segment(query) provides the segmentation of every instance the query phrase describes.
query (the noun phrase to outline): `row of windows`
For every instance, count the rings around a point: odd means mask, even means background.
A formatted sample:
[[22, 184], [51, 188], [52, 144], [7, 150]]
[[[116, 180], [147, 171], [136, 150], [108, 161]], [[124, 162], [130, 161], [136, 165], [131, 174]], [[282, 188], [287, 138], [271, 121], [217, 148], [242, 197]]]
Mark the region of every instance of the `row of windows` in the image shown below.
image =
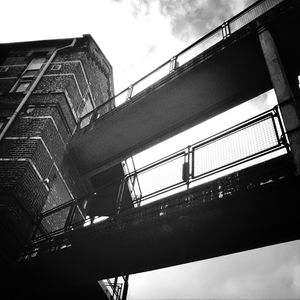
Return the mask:
[[[3, 73], [8, 72], [8, 71], [10, 67], [6, 66], [0, 66], [0, 73]], [[51, 70], [60, 70], [62, 65], [60, 64], [54, 64], [53, 66], [52, 64]]]
[[26, 92], [32, 82], [33, 78], [38, 74], [42, 66], [45, 61], [45, 58], [34, 58], [29, 64], [23, 73], [18, 81], [16, 86], [13, 88], [14, 92]]
[[[91, 97], [89, 93], [88, 93], [78, 106], [76, 110], [76, 114], [79, 119], [94, 109], [93, 103]], [[8, 119], [3, 117], [0, 117], [0, 132], [2, 131], [6, 124]]]
[[[56, 64], [52, 66], [51, 69], [52, 71], [56, 71], [61, 69], [61, 65], [60, 64]], [[10, 67], [2, 66], [0, 66], [0, 73], [4, 73], [8, 71]]]
[[[46, 60], [46, 58], [44, 57], [34, 57], [28, 65], [25, 70], [21, 75], [19, 79], [15, 85], [14, 85], [10, 91], [11, 92], [22, 93], [27, 91], [34, 78], [37, 76]], [[4, 73], [8, 71], [10, 67], [2, 66], [0, 68], [0, 72]], [[52, 66], [51, 70], [59, 70], [62, 66], [57, 64]]]
[[[81, 102], [79, 104], [75, 109], [75, 113], [78, 118], [80, 118], [82, 117], [94, 109], [94, 107], [90, 92], [88, 92]], [[0, 117], [0, 132], [2, 131], [5, 126], [6, 122], [7, 122], [8, 118], [2, 117]]]
[[15, 92], [19, 93], [26, 92], [28, 89], [34, 78], [37, 76], [41, 69], [46, 59], [45, 57], [36, 57], [31, 60], [31, 61], [27, 66], [25, 70], [21, 75], [19, 79], [16, 84], [15, 84], [11, 90], [11, 92]]
[[[25, 93], [29, 88], [34, 79], [36, 78], [41, 70], [43, 65], [46, 61], [46, 58], [43, 56], [37, 56], [32, 59], [23, 72], [20, 77], [11, 89], [10, 92], [19, 93]], [[88, 88], [82, 100], [76, 108], [75, 106], [75, 112], [77, 117], [80, 118], [89, 112], [94, 109], [94, 107], [91, 94]], [[59, 70], [62, 66], [59, 64], [53, 64], [51, 70]], [[10, 67], [0, 66], [0, 72], [7, 72]]]

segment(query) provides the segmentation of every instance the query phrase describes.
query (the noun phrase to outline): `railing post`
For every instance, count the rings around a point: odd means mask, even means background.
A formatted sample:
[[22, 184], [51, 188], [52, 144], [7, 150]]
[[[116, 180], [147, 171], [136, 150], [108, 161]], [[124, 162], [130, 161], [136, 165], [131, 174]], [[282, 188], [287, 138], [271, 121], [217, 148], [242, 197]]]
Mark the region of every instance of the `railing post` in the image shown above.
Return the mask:
[[30, 240], [33, 240], [35, 237], [37, 233], [37, 232], [40, 227], [43, 217], [40, 213], [37, 217], [35, 224], [35, 227], [31, 235]]
[[[135, 175], [136, 180], [139, 191], [139, 195], [138, 199], [139, 199], [137, 202], [137, 206], [140, 206], [141, 201], [142, 197], [142, 192], [138, 176], [138, 172], [137, 174], [135, 163], [133, 157], [131, 157], [132, 163], [134, 169]], [[133, 188], [135, 192], [134, 185], [133, 187]]]
[[65, 223], [65, 230], [69, 230], [68, 229], [72, 224], [74, 217], [77, 205], [76, 201], [74, 201], [74, 202], [71, 206]]
[[[96, 118], [97, 120], [99, 116], [98, 115], [98, 110], [96, 107], [92, 113], [92, 115], [89, 122], [90, 123], [96, 120]], [[99, 114], [100, 116], [100, 113]]]
[[119, 214], [121, 210], [123, 199], [124, 192], [125, 186], [127, 183], [128, 177], [126, 176], [121, 180], [120, 184], [117, 198], [117, 212], [115, 213]]
[[187, 183], [187, 188], [189, 188], [190, 172], [190, 146], [188, 146], [187, 149], [187, 151], [184, 156], [184, 161], [182, 169], [182, 180]]
[[115, 297], [116, 294], [117, 296], [117, 285], [118, 277], [116, 277], [114, 278], [113, 291], [113, 300]]
[[129, 275], [125, 275], [124, 277], [123, 275], [124, 285], [122, 296], [122, 299], [120, 300], [126, 300], [127, 298], [128, 288], [129, 284], [128, 283]]
[[291, 153], [296, 169], [296, 174], [300, 175], [300, 148], [299, 144], [300, 136], [300, 108], [299, 101], [300, 97], [297, 76], [290, 71], [283, 63], [281, 58], [280, 51], [277, 46], [269, 29], [261, 27], [258, 33], [258, 35], [261, 47], [273, 86], [277, 99], [281, 114], [289, 141], [291, 149]]
[[131, 99], [134, 86], [135, 85], [130, 85], [128, 88], [127, 92], [126, 101], [130, 100]]
[[170, 65], [169, 72], [170, 73], [174, 72], [178, 66], [177, 57], [178, 56], [173, 56], [170, 61]]
[[[141, 199], [142, 197], [142, 193], [138, 177], [138, 173], [137, 173], [133, 157], [132, 156], [130, 157], [132, 162], [133, 170], [134, 171], [130, 172], [127, 161], [129, 158], [123, 162], [123, 167], [126, 167], [128, 175], [129, 174], [133, 174], [128, 177], [128, 185], [130, 182], [129, 191], [130, 189], [130, 193], [133, 199], [133, 203], [136, 203], [138, 207], [139, 206], [140, 206]], [[137, 194], [135, 190], [135, 187], [136, 183], [139, 190], [139, 194]]]
[[278, 117], [277, 118], [281, 133], [280, 142], [284, 145], [288, 152], [289, 151], [291, 150], [290, 147], [289, 142], [288, 144], [287, 133], [286, 133], [283, 125], [283, 121], [280, 112], [279, 104], [274, 107], [274, 117]]
[[228, 22], [224, 22], [222, 25], [222, 35], [223, 39], [225, 39], [229, 37], [230, 35], [230, 24]]

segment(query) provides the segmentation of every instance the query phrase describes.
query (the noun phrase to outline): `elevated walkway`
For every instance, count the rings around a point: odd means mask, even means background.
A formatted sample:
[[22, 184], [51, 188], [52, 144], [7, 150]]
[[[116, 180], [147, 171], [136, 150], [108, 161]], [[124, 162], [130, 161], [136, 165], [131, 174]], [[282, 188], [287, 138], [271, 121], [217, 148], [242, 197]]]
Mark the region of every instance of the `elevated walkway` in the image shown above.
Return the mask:
[[43, 287], [50, 285], [54, 282], [77, 284], [83, 280], [94, 280], [114, 277], [119, 275], [136, 273], [242, 251], [292, 240], [300, 238], [298, 215], [298, 195], [299, 178], [293, 175], [293, 168], [288, 155], [284, 155], [271, 160], [225, 176], [208, 183], [138, 208], [127, 210], [110, 219], [90, 226], [77, 229], [49, 239], [37, 245], [38, 252], [19, 263], [17, 275], [26, 283], [26, 273], [38, 275], [34, 279]]
[[298, 21], [300, 17], [298, 1], [260, 1], [213, 31], [186, 49], [123, 92], [109, 101], [115, 101], [123, 97], [127, 99], [124, 103], [110, 111], [106, 113], [106, 103], [82, 119], [80, 128], [75, 135], [70, 145], [70, 151], [74, 157], [82, 174], [89, 178], [95, 174], [118, 163], [124, 159], [164, 139], [271, 89], [272, 86], [257, 34], [262, 25], [266, 25], [272, 32], [280, 46], [281, 54], [292, 74], [299, 72], [298, 54], [294, 47], [294, 39], [286, 37], [299, 36]]
[[[73, 295], [79, 286], [88, 286], [97, 280], [151, 270], [214, 257], [297, 239], [300, 239], [300, 232], [298, 224], [298, 203], [297, 192], [300, 178], [295, 175], [295, 167], [278, 108], [270, 110], [210, 137], [169, 155], [128, 174], [120, 181], [119, 192], [115, 200], [116, 193], [108, 186], [99, 190], [99, 197], [108, 197], [112, 202], [117, 204], [117, 212], [104, 220], [97, 219], [77, 221], [76, 208], [81, 207], [82, 200], [93, 200], [94, 194], [80, 199], [73, 199], [69, 202], [42, 213], [35, 237], [21, 257], [17, 269], [15, 281], [22, 282], [20, 290], [32, 292], [38, 285], [38, 295], [43, 294], [45, 290], [56, 288], [56, 295], [60, 293], [60, 288], [64, 291], [71, 291]], [[47, 234], [42, 231], [42, 226], [48, 217], [54, 217], [62, 210], [69, 210], [68, 217], [64, 226]], [[140, 182], [141, 194], [135, 203], [156, 199], [153, 203], [132, 208], [127, 206], [128, 198], [125, 187], [132, 182], [132, 189], [136, 188], [134, 182]], [[151, 182], [150, 189], [144, 189], [144, 181]], [[25, 279], [28, 273], [37, 275], [30, 278], [30, 283]]]
[[[67, 292], [78, 286], [87, 286], [96, 280], [147, 271], [293, 240], [300, 238], [298, 202], [299, 177], [294, 171], [295, 161], [291, 161], [292, 154], [278, 108], [251, 119], [129, 174], [110, 185], [112, 178], [121, 173], [119, 162], [142, 149], [190, 126], [273, 88], [256, 32], [264, 25], [268, 26], [279, 48], [282, 60], [289, 75], [296, 77], [300, 69], [298, 56], [293, 37], [299, 36], [299, 1], [290, 0], [264, 1], [259, 2], [203, 38], [200, 42], [212, 40], [202, 53], [197, 43], [189, 48], [198, 50], [192, 59], [182, 60], [185, 50], [167, 63], [171, 68], [171, 73], [153, 82], [145, 89], [138, 88], [145, 78], [122, 93], [129, 100], [107, 113], [106, 103], [82, 119], [81, 126], [71, 143], [70, 150], [83, 176], [87, 177], [94, 186], [102, 185], [98, 196], [105, 195], [109, 217], [105, 220], [87, 225], [85, 219], [78, 225], [75, 212], [83, 199], [76, 199], [42, 214], [41, 223], [37, 224], [37, 234], [18, 263], [15, 281], [20, 283], [20, 290], [27, 291], [38, 286], [41, 293], [56, 287], [59, 295], [59, 285], [68, 287]], [[165, 166], [171, 166], [171, 172], [167, 173], [168, 185], [162, 186], [154, 180], [150, 180], [152, 189], [145, 194], [141, 187], [140, 199], [132, 199], [128, 193], [129, 181], [135, 190], [135, 180]], [[39, 227], [45, 219], [61, 209], [70, 209], [65, 226], [44, 236]], [[280, 156], [238, 171], [231, 169], [232, 173], [199, 185], [193, 184], [198, 180], [239, 165], [280, 151]], [[138, 207], [132, 205], [155, 196], [161, 197], [158, 201]], [[92, 210], [98, 213], [104, 208], [91, 204]], [[156, 70], [164, 69], [166, 64]], [[177, 194], [170, 195], [175, 189]], [[30, 273], [30, 279], [25, 276]]]

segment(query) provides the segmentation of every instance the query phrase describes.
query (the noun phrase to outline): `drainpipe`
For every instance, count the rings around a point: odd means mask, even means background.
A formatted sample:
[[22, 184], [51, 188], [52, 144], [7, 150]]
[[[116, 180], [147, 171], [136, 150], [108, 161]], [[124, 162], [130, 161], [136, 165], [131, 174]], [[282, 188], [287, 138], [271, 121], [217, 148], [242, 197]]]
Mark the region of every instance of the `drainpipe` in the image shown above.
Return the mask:
[[44, 67], [39, 74], [22, 100], [13, 114], [3, 129], [0, 134], [0, 141], [1, 141], [15, 119], [23, 107], [37, 85], [49, 66], [52, 62], [56, 55], [59, 50], [62, 50], [74, 46], [76, 42], [76, 38], [74, 39], [73, 39], [72, 43], [66, 46], [59, 48], [56, 49], [51, 56]]

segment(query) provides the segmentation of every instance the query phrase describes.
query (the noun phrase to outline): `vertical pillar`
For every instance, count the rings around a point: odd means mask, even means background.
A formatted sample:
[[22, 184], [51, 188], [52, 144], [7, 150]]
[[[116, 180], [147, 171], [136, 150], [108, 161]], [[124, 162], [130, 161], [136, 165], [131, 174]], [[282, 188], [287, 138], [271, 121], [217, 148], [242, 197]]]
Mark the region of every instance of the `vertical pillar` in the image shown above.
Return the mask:
[[126, 300], [127, 298], [129, 283], [128, 285], [129, 275], [125, 275], [124, 277], [123, 275], [124, 282], [124, 286], [122, 295], [122, 299], [120, 300]]
[[115, 295], [117, 295], [117, 287], [118, 277], [116, 277], [114, 278], [113, 291], [113, 297], [114, 299]]
[[265, 28], [259, 31], [259, 38], [261, 46], [275, 92], [289, 140], [292, 152], [293, 159], [296, 167], [296, 175], [300, 175], [300, 129], [299, 90], [297, 78], [289, 78], [289, 75], [283, 65], [277, 48], [270, 31]]

